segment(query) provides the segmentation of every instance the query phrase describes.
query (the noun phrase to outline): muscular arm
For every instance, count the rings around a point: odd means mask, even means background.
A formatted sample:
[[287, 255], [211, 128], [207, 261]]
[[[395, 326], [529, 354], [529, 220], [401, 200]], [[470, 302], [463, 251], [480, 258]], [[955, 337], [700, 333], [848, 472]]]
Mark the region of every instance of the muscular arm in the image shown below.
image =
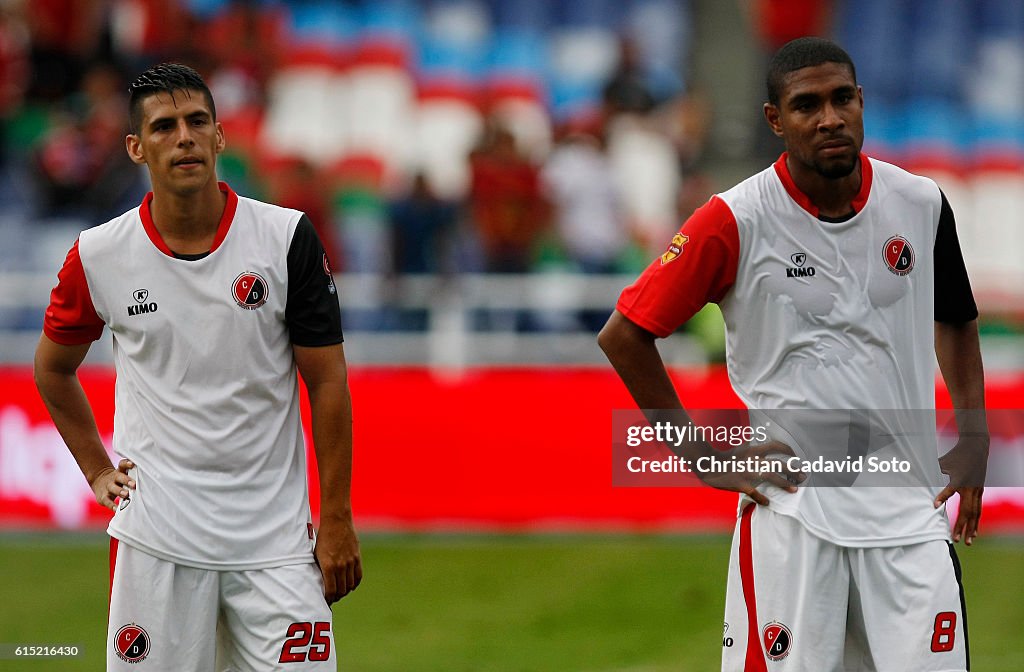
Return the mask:
[[77, 371], [89, 349], [91, 343], [69, 346], [58, 344], [44, 334], [40, 339], [35, 355], [34, 366], [35, 383], [55, 425], [91, 487], [98, 502], [107, 508], [115, 509], [117, 497], [127, 498], [135, 483], [126, 473], [134, 465], [123, 459], [117, 470], [112, 465], [100, 438], [93, 413], [77, 375]]
[[[639, 408], [643, 410], [649, 422], [654, 423], [660, 420], [689, 422], [690, 418], [681, 403], [658, 351], [654, 335], [632, 322], [616, 309], [598, 336], [598, 342]], [[769, 499], [756, 488], [758, 481], [746, 475], [731, 474], [726, 476], [704, 477], [705, 482], [719, 488], [744, 493], [760, 505], [768, 505]], [[706, 441], [693, 441], [680, 446], [682, 456], [693, 461], [703, 456], [721, 456]], [[760, 457], [786, 448], [780, 444], [773, 442], [764, 446], [745, 449], [751, 457]], [[763, 479], [791, 492], [796, 488], [776, 474], [769, 474]]]
[[640, 409], [660, 409], [683, 410], [681, 403], [658, 351], [654, 335], [632, 322], [616, 309], [598, 336], [598, 343]]
[[950, 475], [950, 484], [936, 497], [935, 506], [940, 506], [955, 492], [960, 494], [959, 513], [953, 531], [953, 540], [958, 542], [963, 537], [969, 546], [977, 535], [982, 506], [983, 485], [987, 468], [989, 437], [985, 413], [984, 376], [976, 319], [961, 323], [935, 322], [935, 348], [938, 364], [954, 406], [960, 438], [952, 450], [940, 459], [942, 471]]
[[330, 604], [339, 600], [358, 586], [362, 577], [359, 543], [354, 529], [350, 500], [352, 455], [352, 417], [350, 396], [347, 384], [347, 369], [342, 344], [317, 347], [293, 346], [294, 356], [300, 373], [306, 385], [310, 402], [314, 448], [318, 465], [321, 497], [320, 528], [314, 553], [324, 577], [325, 597]]

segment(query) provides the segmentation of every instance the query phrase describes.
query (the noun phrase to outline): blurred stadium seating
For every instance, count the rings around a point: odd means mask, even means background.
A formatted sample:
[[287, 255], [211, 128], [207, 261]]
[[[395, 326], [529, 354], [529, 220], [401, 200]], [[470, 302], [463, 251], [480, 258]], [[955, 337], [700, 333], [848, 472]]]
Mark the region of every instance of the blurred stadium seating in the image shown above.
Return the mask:
[[[728, 186], [714, 159], [725, 154], [699, 130], [716, 118], [691, 102], [712, 73], [698, 70], [693, 55], [696, 33], [708, 20], [688, 2], [653, 0], [551, 2], [528, 0], [120, 0], [113, 2], [48, 0], [37, 3], [7, 3], [0, 13], [0, 109], [3, 113], [3, 160], [0, 169], [0, 361], [28, 361], [55, 268], [78, 231], [137, 203], [147, 187], [144, 174], [127, 167], [120, 144], [123, 82], [112, 93], [101, 75], [112, 68], [124, 81], [140, 68], [165, 58], [192, 63], [210, 80], [230, 142], [219, 171], [241, 193], [305, 209], [314, 216], [341, 272], [348, 330], [380, 332], [363, 353], [354, 339], [356, 361], [402, 363], [601, 362], [595, 348], [582, 346], [595, 322], [576, 319], [571, 305], [607, 312], [618, 289], [652, 257], [683, 216], [714, 189]], [[958, 213], [961, 239], [983, 311], [988, 346], [1003, 369], [1024, 365], [1018, 338], [1024, 310], [1024, 128], [1024, 4], [999, 0], [953, 2], [867, 0], [834, 3], [833, 33], [855, 58], [867, 98], [868, 152], [937, 178]], [[582, 276], [552, 217], [535, 237], [531, 275], [487, 278], [474, 211], [467, 207], [474, 181], [470, 159], [496, 127], [511, 132], [524, 159], [541, 167], [564, 138], [581, 133], [600, 137], [626, 212], [626, 236], [612, 275]], [[454, 206], [457, 220], [431, 243], [437, 277], [405, 277], [396, 257], [391, 205], [405, 197], [416, 175], [424, 177], [434, 197]], [[690, 327], [675, 351], [679, 365], [719, 358], [721, 343]], [[636, 85], [651, 102], [631, 109], [610, 93], [615, 79]], [[485, 318], [496, 302], [522, 315], [511, 322]], [[465, 343], [472, 336], [476, 354], [454, 345], [446, 355], [431, 343]], [[634, 72], [624, 60], [627, 46], [638, 52]]]

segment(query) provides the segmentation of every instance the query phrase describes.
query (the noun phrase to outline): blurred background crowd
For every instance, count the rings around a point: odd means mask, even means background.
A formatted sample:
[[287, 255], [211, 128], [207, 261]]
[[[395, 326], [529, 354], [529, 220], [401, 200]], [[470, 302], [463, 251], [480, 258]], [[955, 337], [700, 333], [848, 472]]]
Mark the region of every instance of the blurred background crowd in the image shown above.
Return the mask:
[[[623, 285], [663, 250], [682, 220], [713, 193], [768, 165], [782, 150], [760, 117], [764, 67], [772, 51], [804, 33], [833, 36], [852, 54], [865, 90], [868, 152], [939, 180], [958, 215], [961, 239], [996, 357], [1013, 368], [1024, 311], [1024, 0], [262, 0], [0, 0], [0, 274], [8, 290], [0, 301], [0, 340], [6, 361], [23, 361], [41, 324], [41, 308], [60, 261], [77, 233], [137, 205], [148, 189], [147, 176], [125, 157], [126, 85], [141, 69], [168, 59], [197, 67], [211, 86], [229, 143], [218, 171], [239, 193], [306, 211], [317, 226], [342, 281], [347, 330], [373, 332], [378, 350], [363, 350], [365, 361], [465, 359], [466, 333], [498, 335], [492, 349], [517, 362], [540, 345], [536, 335], [578, 334], [590, 344]], [[686, 327], [692, 338], [675, 354], [682, 362], [721, 358], [720, 327], [713, 312]], [[546, 355], [552, 360], [577, 359], [582, 340], [568, 341]]]

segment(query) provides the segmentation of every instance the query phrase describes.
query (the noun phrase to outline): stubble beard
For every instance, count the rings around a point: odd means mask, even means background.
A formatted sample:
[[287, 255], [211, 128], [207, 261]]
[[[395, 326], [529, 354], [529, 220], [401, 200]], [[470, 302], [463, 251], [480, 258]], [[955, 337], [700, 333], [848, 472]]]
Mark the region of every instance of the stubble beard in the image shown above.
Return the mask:
[[847, 159], [838, 159], [830, 162], [814, 161], [813, 165], [818, 174], [827, 179], [835, 180], [844, 178], [852, 174], [859, 162], [859, 156], [856, 155]]

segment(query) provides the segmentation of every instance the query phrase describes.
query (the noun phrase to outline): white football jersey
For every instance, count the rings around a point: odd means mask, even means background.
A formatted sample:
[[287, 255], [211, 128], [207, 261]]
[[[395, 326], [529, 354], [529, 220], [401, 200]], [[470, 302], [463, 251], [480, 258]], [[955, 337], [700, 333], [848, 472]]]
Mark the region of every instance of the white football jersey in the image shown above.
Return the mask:
[[[831, 486], [802, 487], [794, 494], [762, 485], [774, 511], [795, 517], [815, 534], [842, 545], [885, 546], [949, 537], [945, 512], [931, 505], [943, 479], [938, 469], [933, 417], [935, 376], [934, 337], [936, 273], [967, 281], [957, 247], [958, 269], [935, 269], [936, 238], [945, 202], [935, 182], [862, 155], [862, 190], [853, 203], [855, 214], [840, 221], [828, 221], [792, 181], [783, 157], [773, 166], [713, 198], [686, 222], [665, 254], [619, 297], [618, 311], [658, 336], [666, 337], [709, 300], [719, 303], [726, 323], [728, 373], [734, 390], [747, 407], [775, 420], [768, 434], [792, 446], [798, 455], [840, 454], [862, 438], [851, 434], [853, 421], [822, 430], [791, 426], [802, 418], [828, 422], [857, 410], [893, 409], [906, 412], [887, 429], [872, 428], [874, 434], [901, 435], [918, 458], [918, 485], [902, 487]], [[976, 317], [971, 299], [962, 319]]]
[[[239, 197], [223, 184], [229, 200], [212, 252], [194, 261], [175, 257], [162, 242], [149, 216], [149, 196], [141, 206], [103, 225], [83, 232], [69, 259], [48, 311], [46, 333], [59, 343], [84, 342], [72, 331], [76, 324], [97, 320], [112, 331], [116, 372], [113, 448], [136, 464], [137, 488], [117, 511], [107, 530], [113, 537], [162, 559], [208, 569], [249, 569], [312, 561], [313, 537], [307, 493], [307, 471], [292, 346], [295, 331], [286, 319], [289, 299], [298, 281], [291, 256], [300, 223], [309, 226], [302, 213]], [[310, 274], [317, 291], [329, 296], [335, 307], [325, 309], [337, 323], [336, 335], [319, 343], [341, 342], [334, 285], [321, 247]], [[72, 301], [79, 305], [65, 316]]]

